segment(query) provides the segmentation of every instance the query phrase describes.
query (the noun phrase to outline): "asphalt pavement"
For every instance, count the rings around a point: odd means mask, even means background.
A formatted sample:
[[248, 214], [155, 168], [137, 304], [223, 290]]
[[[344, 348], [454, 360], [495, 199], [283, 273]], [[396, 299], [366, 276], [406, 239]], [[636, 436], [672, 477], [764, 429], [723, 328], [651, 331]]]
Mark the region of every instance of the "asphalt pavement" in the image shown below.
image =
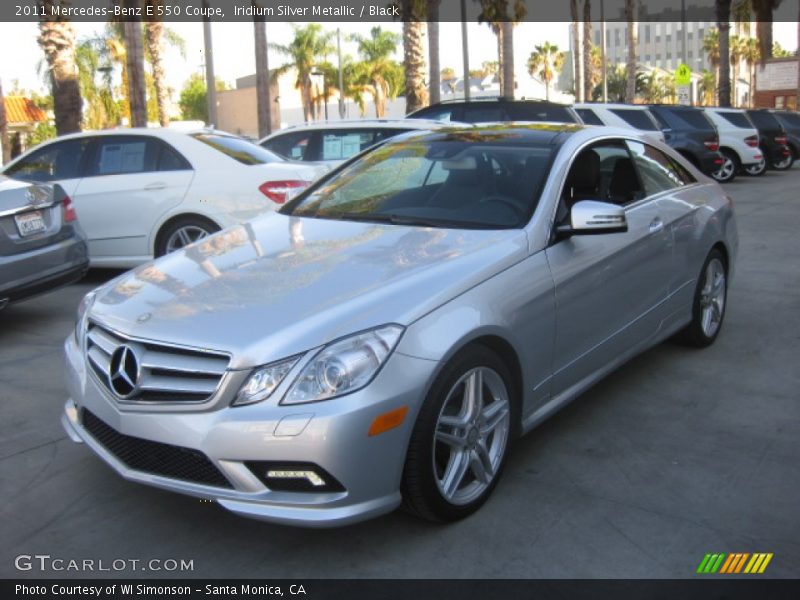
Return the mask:
[[[127, 482], [84, 447], [68, 440], [59, 422], [64, 400], [62, 341], [73, 328], [75, 309], [82, 295], [115, 273], [94, 270], [84, 282], [0, 311], [0, 566], [0, 577], [123, 577], [378, 578], [691, 578], [706, 552], [774, 552], [764, 576], [797, 578], [800, 574], [800, 235], [800, 166], [787, 173], [770, 172], [760, 178], [739, 178], [724, 188], [735, 200], [741, 243], [724, 326], [716, 345], [702, 351], [666, 343], [633, 360], [516, 444], [503, 478], [490, 501], [473, 517], [450, 526], [432, 525], [399, 512], [343, 529], [311, 530], [272, 525], [233, 516], [217, 505]], [[70, 560], [94, 560], [93, 567], [127, 564], [121, 571], [40, 570], [35, 562], [27, 572], [14, 567], [19, 555], [48, 555], [66, 569]], [[150, 559], [192, 561], [192, 571], [141, 571]]]

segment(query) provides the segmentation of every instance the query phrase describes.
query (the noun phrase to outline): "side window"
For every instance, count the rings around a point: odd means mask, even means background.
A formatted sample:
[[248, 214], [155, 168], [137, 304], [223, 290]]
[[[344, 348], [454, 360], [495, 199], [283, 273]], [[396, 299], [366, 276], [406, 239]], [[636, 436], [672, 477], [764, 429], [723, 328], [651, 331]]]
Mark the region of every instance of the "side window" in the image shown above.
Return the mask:
[[332, 131], [321, 131], [320, 134], [322, 139], [320, 160], [345, 160], [353, 156], [366, 149], [375, 143], [375, 132], [371, 130], [336, 130]]
[[681, 175], [675, 168], [675, 163], [659, 150], [641, 142], [628, 141], [627, 143], [633, 155], [637, 167], [641, 175], [645, 190], [648, 196], [679, 187], [686, 183]]
[[415, 115], [414, 118], [418, 118], [432, 120], [437, 120], [447, 122], [454, 120], [453, 115], [453, 106], [441, 106], [428, 109], [418, 115]]
[[191, 166], [186, 159], [170, 146], [165, 143], [159, 142], [155, 142], [158, 147], [158, 156], [157, 171], [170, 171], [191, 170]]
[[559, 209], [561, 214], [559, 218], [565, 216], [568, 209], [575, 203], [582, 200], [599, 200], [624, 205], [644, 197], [644, 191], [627, 147], [622, 141], [609, 141], [596, 144], [582, 151], [575, 159], [566, 178], [563, 193], [563, 208]]
[[76, 178], [82, 176], [81, 164], [86, 150], [90, 142], [90, 138], [79, 138], [49, 144], [37, 150], [5, 171], [6, 176], [28, 181], [46, 182]]
[[586, 108], [575, 108], [576, 111], [585, 124], [592, 125], [605, 125], [602, 121], [593, 110]]
[[657, 127], [645, 110], [633, 109], [610, 109], [612, 113], [618, 116], [631, 126], [636, 129], [648, 131], [656, 131]]
[[312, 132], [306, 131], [300, 131], [281, 135], [262, 143], [262, 146], [275, 153], [288, 159], [301, 161], [306, 159], [307, 152], [311, 142]]
[[102, 176], [150, 172], [158, 170], [159, 147], [155, 141], [145, 136], [103, 136], [98, 138], [96, 147], [89, 170], [89, 175]]

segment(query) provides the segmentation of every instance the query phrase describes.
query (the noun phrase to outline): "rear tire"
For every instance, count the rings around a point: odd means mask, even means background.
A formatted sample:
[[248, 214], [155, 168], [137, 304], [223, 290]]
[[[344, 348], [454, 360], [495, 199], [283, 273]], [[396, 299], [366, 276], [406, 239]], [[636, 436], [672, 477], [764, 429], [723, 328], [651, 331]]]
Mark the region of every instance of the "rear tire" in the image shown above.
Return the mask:
[[[748, 166], [743, 169], [744, 174], [754, 177], [762, 176], [766, 172], [767, 168], [766, 160], [762, 157], [761, 161], [757, 164]], [[762, 155], [763, 157], [763, 150]]]
[[715, 248], [709, 254], [704, 262], [696, 287], [693, 301], [691, 322], [676, 335], [676, 340], [686, 345], [699, 348], [710, 346], [716, 339], [721, 329], [727, 304], [727, 278], [728, 268], [724, 255], [719, 249]]
[[772, 169], [779, 171], [783, 171], [787, 170], [793, 166], [794, 160], [794, 156], [790, 153], [789, 155], [780, 161], [774, 162], [772, 164]]
[[437, 378], [422, 406], [409, 443], [401, 486], [405, 509], [425, 519], [440, 522], [452, 522], [466, 517], [478, 510], [488, 499], [500, 478], [505, 465], [509, 447], [519, 419], [517, 393], [509, 370], [496, 354], [484, 346], [474, 345], [466, 348], [448, 363]]
[[155, 257], [159, 257], [184, 247], [207, 236], [220, 230], [219, 226], [211, 221], [202, 217], [190, 215], [175, 219], [164, 226], [158, 234], [155, 249]]
[[723, 164], [720, 169], [712, 174], [712, 176], [718, 183], [727, 183], [734, 180], [741, 167], [738, 155], [730, 149], [725, 148], [720, 151], [723, 157]]

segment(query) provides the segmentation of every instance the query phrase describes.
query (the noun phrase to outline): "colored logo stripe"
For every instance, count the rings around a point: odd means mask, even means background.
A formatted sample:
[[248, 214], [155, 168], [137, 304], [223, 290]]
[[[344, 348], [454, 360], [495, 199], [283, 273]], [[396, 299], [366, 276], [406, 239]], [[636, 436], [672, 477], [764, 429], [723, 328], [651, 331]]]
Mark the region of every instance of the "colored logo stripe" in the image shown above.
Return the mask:
[[708, 553], [704, 557], [698, 567], [696, 572], [700, 574], [714, 574], [718, 572], [721, 574], [737, 574], [741, 573], [750, 574], [762, 574], [773, 557], [773, 553], [733, 553], [729, 554], [723, 553]]

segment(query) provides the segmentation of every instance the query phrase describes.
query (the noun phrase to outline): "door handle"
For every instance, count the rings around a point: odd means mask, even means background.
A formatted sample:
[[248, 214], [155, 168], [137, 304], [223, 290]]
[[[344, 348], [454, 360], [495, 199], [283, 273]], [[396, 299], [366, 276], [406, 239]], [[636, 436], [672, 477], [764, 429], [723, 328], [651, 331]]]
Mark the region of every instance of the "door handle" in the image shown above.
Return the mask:
[[655, 233], [662, 230], [664, 228], [664, 224], [660, 217], [656, 217], [649, 225], [649, 233]]
[[166, 183], [162, 182], [157, 182], [146, 185], [143, 189], [147, 191], [155, 191], [164, 189], [167, 187]]

